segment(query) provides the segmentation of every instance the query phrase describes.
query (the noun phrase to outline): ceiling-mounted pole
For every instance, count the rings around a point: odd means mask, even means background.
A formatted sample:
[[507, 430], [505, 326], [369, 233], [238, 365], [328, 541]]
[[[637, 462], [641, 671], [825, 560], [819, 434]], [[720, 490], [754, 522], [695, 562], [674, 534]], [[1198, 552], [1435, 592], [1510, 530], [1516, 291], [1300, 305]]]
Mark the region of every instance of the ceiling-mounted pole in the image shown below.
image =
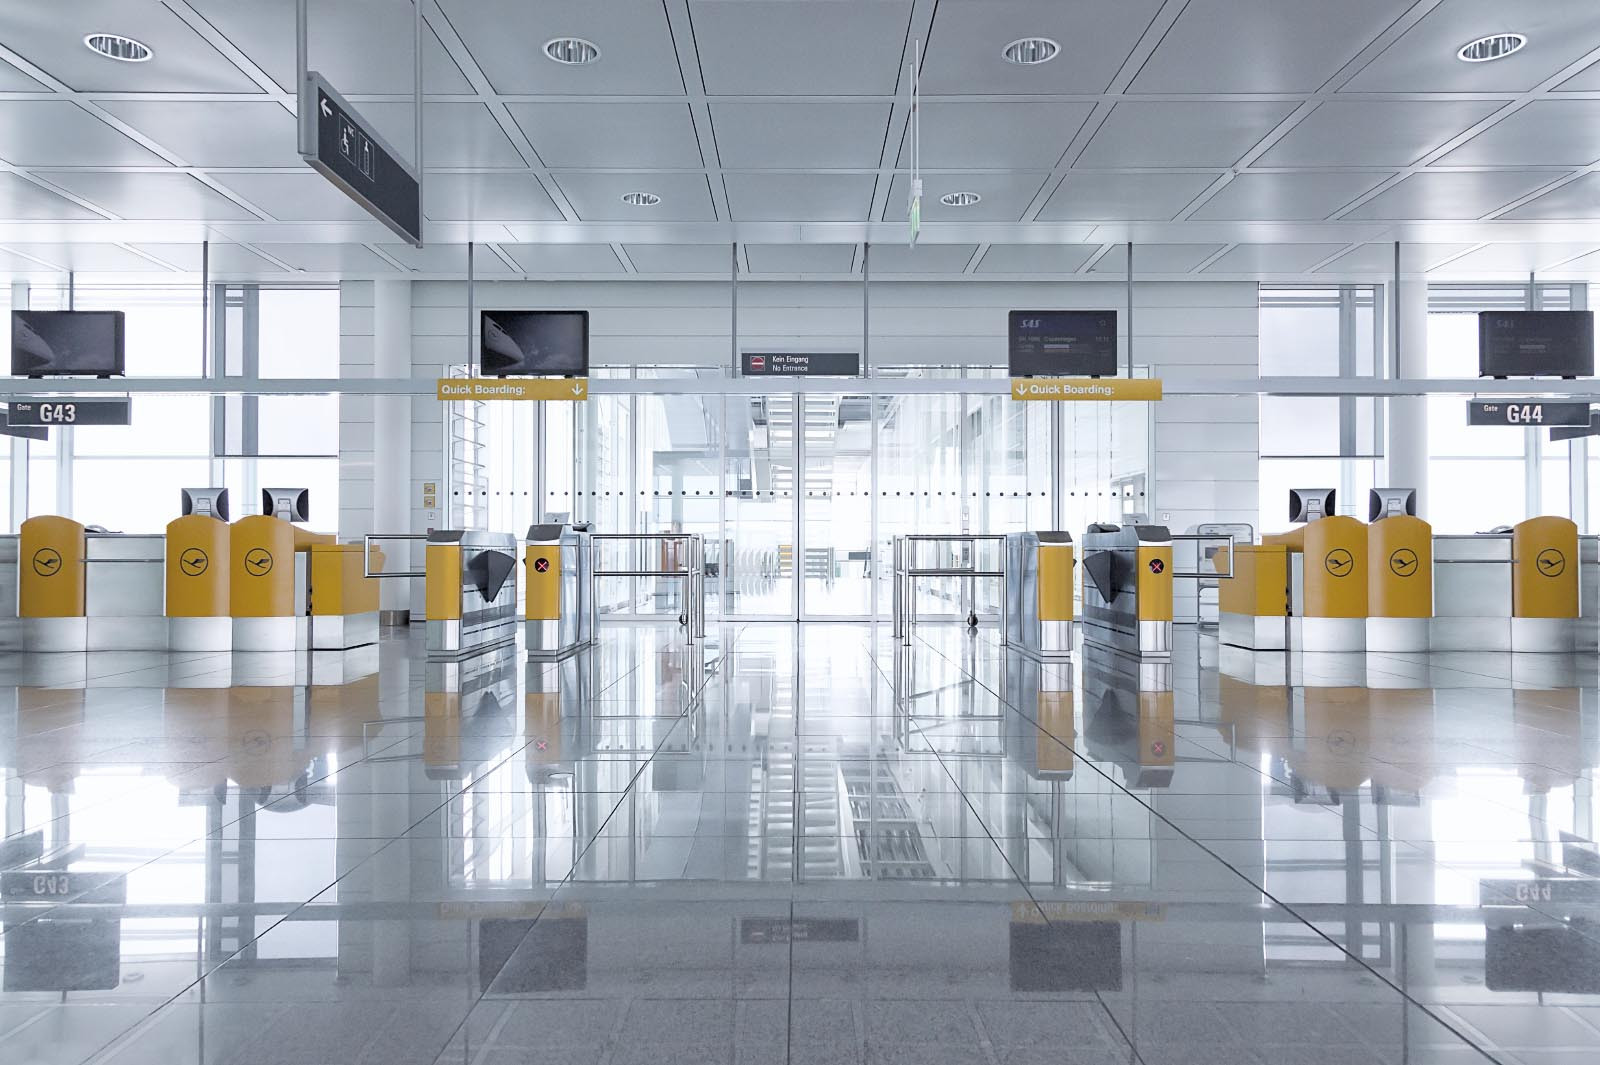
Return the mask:
[[466, 298], [466, 336], [468, 377], [477, 376], [474, 363], [475, 355], [472, 340], [474, 321], [474, 242], [467, 241]]
[[1540, 309], [1539, 302], [1540, 304], [1534, 271], [1530, 270], [1528, 277], [1527, 294], [1527, 306], [1530, 311], [1536, 311]]
[[1393, 262], [1392, 309], [1391, 313], [1392, 325], [1392, 350], [1393, 356], [1392, 377], [1397, 380], [1401, 378], [1401, 311], [1400, 307], [1401, 241], [1394, 241]]
[[[296, 69], [295, 96], [297, 101], [302, 100], [308, 72], [308, 0], [296, 0], [295, 46], [296, 50]], [[313, 124], [306, 120], [306, 116], [297, 114], [297, 136], [300, 155], [313, 155], [317, 149], [312, 136]]]
[[742, 376], [742, 366], [739, 352], [738, 337], [738, 245], [736, 241], [730, 244], [730, 357], [732, 365], [731, 376], [736, 377]]
[[201, 318], [202, 338], [201, 354], [202, 358], [201, 377], [210, 377], [209, 358], [209, 317], [210, 313], [209, 300], [209, 239], [202, 241], [202, 314]]
[[862, 251], [862, 269], [863, 283], [862, 306], [863, 310], [861, 374], [865, 377], [871, 376], [870, 343], [870, 242], [863, 240]]
[[1127, 363], [1127, 377], [1131, 379], [1134, 375], [1133, 365], [1133, 299], [1134, 243], [1130, 240], [1127, 244], [1126, 285], [1126, 329], [1128, 358]]
[[68, 272], [67, 311], [75, 310], [75, 273], [71, 271]]
[[[423, 0], [414, 0], [414, 126], [415, 164], [419, 204], [423, 203], [424, 164], [423, 77], [423, 35], [424, 29]], [[423, 242], [419, 239], [417, 247], [423, 246]], [[421, 228], [419, 216], [419, 238]]]

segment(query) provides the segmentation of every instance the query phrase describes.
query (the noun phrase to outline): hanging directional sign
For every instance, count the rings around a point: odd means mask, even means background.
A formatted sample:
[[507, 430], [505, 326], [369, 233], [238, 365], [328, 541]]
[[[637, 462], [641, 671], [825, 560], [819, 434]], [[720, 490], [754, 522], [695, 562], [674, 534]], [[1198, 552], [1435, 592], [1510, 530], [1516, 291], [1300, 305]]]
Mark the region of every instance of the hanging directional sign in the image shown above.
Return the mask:
[[1589, 426], [1590, 410], [1588, 402], [1529, 399], [1507, 399], [1503, 400], [1471, 400], [1468, 407], [1468, 425], [1473, 426], [1530, 426], [1535, 428], [1561, 426]]
[[11, 425], [9, 407], [0, 407], [0, 435], [31, 440], [48, 440], [48, 432], [46, 428], [29, 426]]
[[583, 378], [438, 378], [437, 383], [437, 400], [448, 402], [491, 401], [580, 401], [588, 399], [588, 380]]
[[370, 124], [328, 84], [321, 75], [311, 70], [302, 86], [299, 99], [300, 153], [307, 162], [389, 228], [418, 247], [422, 247], [420, 184], [415, 172], [373, 130]]
[[126, 426], [131, 424], [131, 399], [124, 397], [63, 397], [33, 401], [12, 401], [7, 412], [8, 425], [21, 427]]
[[1590, 436], [1600, 436], [1600, 411], [1592, 411], [1589, 421], [1586, 425], [1551, 428], [1550, 433], [1550, 441], [1555, 442], [1575, 439]]
[[742, 372], [744, 376], [823, 376], [856, 377], [861, 373], [859, 352], [742, 352]]

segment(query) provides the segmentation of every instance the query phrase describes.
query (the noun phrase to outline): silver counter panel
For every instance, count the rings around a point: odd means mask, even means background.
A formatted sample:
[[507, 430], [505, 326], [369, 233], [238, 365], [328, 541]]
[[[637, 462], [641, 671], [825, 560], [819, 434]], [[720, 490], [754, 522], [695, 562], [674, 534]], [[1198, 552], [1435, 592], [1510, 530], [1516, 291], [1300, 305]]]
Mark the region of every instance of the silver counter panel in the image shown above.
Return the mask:
[[23, 649], [23, 628], [17, 615], [18, 607], [19, 582], [17, 565], [19, 554], [19, 538], [15, 535], [2, 535], [0, 539], [0, 651], [19, 651]]
[[1495, 534], [1462, 536], [1446, 535], [1434, 537], [1434, 618], [1431, 627], [1430, 647], [1438, 651], [1506, 651], [1512, 648], [1511, 617], [1512, 609], [1511, 536]]
[[157, 535], [107, 535], [90, 533], [86, 536], [85, 584], [86, 650], [167, 650], [167, 626], [158, 619], [164, 618], [165, 572], [165, 537]]

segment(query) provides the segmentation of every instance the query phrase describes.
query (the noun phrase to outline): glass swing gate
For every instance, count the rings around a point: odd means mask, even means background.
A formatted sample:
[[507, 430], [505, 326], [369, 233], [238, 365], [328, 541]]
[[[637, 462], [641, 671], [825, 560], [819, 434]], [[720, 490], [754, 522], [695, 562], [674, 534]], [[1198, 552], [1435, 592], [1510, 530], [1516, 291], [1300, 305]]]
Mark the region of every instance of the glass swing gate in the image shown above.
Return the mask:
[[[949, 392], [896, 392], [891, 378], [880, 392], [724, 394], [709, 379], [703, 392], [601, 393], [580, 404], [490, 404], [491, 456], [489, 516], [500, 526], [521, 531], [535, 520], [588, 520], [597, 533], [693, 533], [704, 537], [708, 620], [888, 620], [891, 610], [892, 540], [907, 533], [1001, 533], [1030, 528], [1082, 529], [1089, 521], [1116, 519], [1143, 506], [1148, 437], [1143, 405], [1061, 405], [1013, 402], [1005, 394]], [[681, 582], [644, 577], [607, 579], [598, 594], [601, 613], [617, 618], [674, 617], [683, 612]], [[972, 589], [929, 587], [922, 617], [998, 617], [1002, 590], [991, 580]], [[530, 420], [528, 427], [495, 429], [497, 421]], [[694, 377], [697, 371], [684, 370], [656, 376]]]

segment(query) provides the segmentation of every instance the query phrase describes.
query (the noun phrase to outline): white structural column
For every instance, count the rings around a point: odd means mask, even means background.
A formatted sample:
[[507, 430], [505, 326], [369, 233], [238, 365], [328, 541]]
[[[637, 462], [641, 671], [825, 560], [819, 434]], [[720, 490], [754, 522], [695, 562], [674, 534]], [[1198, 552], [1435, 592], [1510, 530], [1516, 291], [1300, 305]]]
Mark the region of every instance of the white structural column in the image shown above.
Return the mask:
[[[1388, 486], [1416, 489], [1419, 516], [1428, 516], [1428, 401], [1424, 396], [1390, 398], [1387, 421]], [[1404, 257], [1398, 286], [1392, 281], [1388, 286], [1391, 305], [1398, 313], [1398, 330], [1391, 317], [1391, 345], [1398, 339], [1398, 361], [1391, 347], [1389, 366], [1392, 374], [1404, 379], [1421, 379], [1427, 377], [1427, 334], [1428, 296], [1426, 280], [1407, 272]]]
[[[406, 396], [374, 396], [373, 407], [372, 527], [362, 532], [385, 533], [411, 533], [410, 517], [412, 399]], [[404, 280], [381, 280], [373, 282], [373, 376], [380, 378], [409, 378], [412, 374], [412, 282]], [[382, 611], [409, 611], [411, 581], [387, 580], [380, 583]], [[417, 569], [422, 553], [404, 542], [392, 541], [382, 545], [394, 569]]]

